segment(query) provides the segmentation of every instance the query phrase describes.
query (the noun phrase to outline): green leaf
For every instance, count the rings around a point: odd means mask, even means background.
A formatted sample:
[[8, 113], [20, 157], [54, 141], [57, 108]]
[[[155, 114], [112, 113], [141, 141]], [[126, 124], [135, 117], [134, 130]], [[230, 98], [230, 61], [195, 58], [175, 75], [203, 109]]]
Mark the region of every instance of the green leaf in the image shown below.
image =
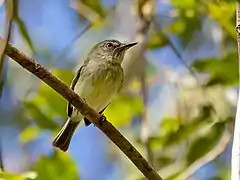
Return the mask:
[[45, 129], [56, 129], [58, 127], [56, 123], [53, 122], [53, 119], [50, 119], [42, 112], [41, 111], [37, 105], [33, 103], [29, 102], [24, 102], [24, 107], [25, 105], [27, 115], [31, 118], [34, 119], [39, 127]]
[[195, 0], [181, 0], [183, 1], [175, 0], [171, 0], [172, 3], [175, 7], [183, 9], [188, 9], [193, 8], [196, 4]]
[[35, 49], [33, 45], [32, 41], [30, 37], [26, 26], [22, 20], [18, 17], [16, 18], [15, 16], [15, 19], [14, 19], [17, 24], [21, 34], [24, 38], [33, 52], [35, 52]]
[[23, 143], [27, 143], [31, 141], [36, 139], [36, 138], [39, 134], [40, 133], [40, 129], [38, 127], [30, 125], [31, 126], [29, 126], [22, 131], [19, 136], [20, 141]]
[[8, 172], [4, 171], [0, 171], [0, 179], [3, 180], [25, 180], [29, 179], [27, 180], [32, 180], [36, 179], [37, 175], [35, 172], [27, 172], [20, 174], [15, 174]]
[[179, 129], [180, 125], [180, 120], [175, 117], [165, 117], [161, 122], [161, 133], [164, 134], [168, 135], [169, 134], [175, 132]]
[[149, 139], [152, 148], [163, 147], [168, 147], [182, 142], [186, 140], [191, 136], [197, 132], [198, 132], [203, 128], [209, 125], [209, 123], [212, 123], [212, 114], [216, 112], [214, 111], [213, 107], [209, 104], [205, 104], [200, 107], [200, 109], [199, 114], [194, 118], [190, 120], [190, 122], [183, 124], [182, 121], [181, 117], [176, 118], [172, 117], [166, 117], [162, 120], [160, 125], [159, 136], [151, 137]]
[[214, 147], [215, 147], [222, 135], [225, 129], [225, 124], [223, 123], [216, 123], [210, 128], [208, 134], [195, 140], [191, 145], [188, 151], [187, 156], [187, 162], [189, 165], [191, 164], [198, 159], [203, 156], [207, 153]]
[[18, 0], [14, 0], [14, 11], [13, 9], [14, 13], [13, 20], [15, 21], [18, 27], [21, 34], [26, 41], [33, 52], [35, 52], [35, 48], [34, 47], [31, 39], [28, 32], [27, 28], [25, 24], [19, 16], [18, 8], [19, 8]]
[[208, 9], [209, 14], [219, 25], [223, 27], [223, 28], [228, 34], [234, 38], [235, 38], [236, 34], [236, 29], [231, 27], [235, 26], [235, 13], [236, 5], [234, 1], [222, 1], [217, 3], [213, 1], [205, 4]]
[[[53, 90], [48, 86], [43, 83], [40, 88], [35, 98], [25, 101], [24, 104], [26, 108], [28, 115], [32, 117], [36, 121], [40, 128], [49, 129], [54, 129], [58, 127], [54, 121], [57, 118], [66, 118], [67, 114], [66, 110], [67, 106], [67, 101], [61, 96]], [[71, 72], [67, 70], [61, 69], [53, 69], [52, 72], [54, 74], [65, 83], [70, 86], [71, 81], [73, 78], [74, 74]]]
[[167, 37], [160, 33], [154, 30], [152, 31], [151, 32], [149, 41], [148, 39], [147, 48], [150, 49], [157, 49], [162, 47], [168, 43], [169, 42]]
[[83, 3], [93, 10], [99, 14], [102, 18], [106, 16], [106, 14], [101, 4], [101, 1], [99, 0], [81, 0]]
[[142, 101], [140, 97], [136, 97], [124, 94], [120, 94], [114, 99], [104, 113], [109, 121], [115, 125], [115, 126], [119, 126], [124, 125], [128, 123], [132, 120], [133, 116], [139, 115], [142, 109]]
[[38, 174], [37, 180], [67, 180], [65, 179], [74, 180], [79, 180], [77, 168], [74, 162], [69, 156], [69, 154], [65, 153], [60, 153], [62, 152], [55, 151], [53, 155], [49, 157], [47, 156], [41, 157], [39, 161], [36, 164], [34, 168]]
[[221, 59], [217, 59], [211, 58], [202, 60], [198, 60], [193, 63], [192, 66], [194, 69], [200, 72], [206, 72], [210, 74], [210, 78], [208, 82], [207, 81], [206, 86], [210, 86], [218, 84], [223, 85], [237, 85], [238, 83], [238, 68], [237, 57], [236, 53], [231, 53]]
[[173, 144], [180, 143], [180, 142], [185, 140], [192, 135], [192, 134], [200, 129], [205, 126], [208, 122], [204, 122], [194, 121], [193, 122], [186, 125], [180, 125], [178, 131], [169, 135], [170, 136], [166, 137], [164, 145], [165, 143], [166, 147], [168, 144], [168, 146]]
[[216, 176], [209, 179], [210, 180], [225, 180], [223, 178], [219, 176]]
[[187, 45], [192, 38], [196, 30], [201, 29], [202, 24], [200, 16], [195, 8], [191, 9], [179, 9], [179, 16], [168, 26], [166, 26], [166, 30], [169, 34], [170, 33], [177, 35], [180, 40], [184, 46], [188, 46]]

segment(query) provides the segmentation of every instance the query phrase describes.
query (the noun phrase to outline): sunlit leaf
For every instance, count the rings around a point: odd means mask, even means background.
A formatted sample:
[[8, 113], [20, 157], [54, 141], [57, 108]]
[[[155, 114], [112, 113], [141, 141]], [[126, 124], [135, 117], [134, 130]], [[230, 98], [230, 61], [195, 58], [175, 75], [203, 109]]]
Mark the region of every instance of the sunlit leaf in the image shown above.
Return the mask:
[[171, 0], [172, 4], [178, 8], [187, 9], [192, 8], [196, 5], [195, 0], [181, 0], [183, 1], [175, 0]]
[[2, 172], [0, 170], [0, 180], [32, 180], [36, 179], [37, 175], [37, 173], [35, 172], [28, 172], [20, 174], [15, 174], [8, 172], [4, 172], [6, 171]]
[[164, 134], [169, 134], [175, 132], [179, 129], [180, 125], [180, 121], [177, 118], [173, 117], [165, 117], [161, 122], [161, 133]]
[[65, 179], [77, 180], [79, 179], [78, 174], [77, 168], [75, 164], [71, 158], [70, 159], [69, 154], [56, 151], [54, 154], [48, 157], [48, 156], [41, 157], [39, 161], [36, 164], [34, 168], [38, 174], [37, 179], [38, 180], [48, 179], [51, 180], [67, 180]]
[[148, 40], [147, 47], [147, 48], [152, 49], [156, 49], [162, 47], [168, 43], [169, 42], [167, 37], [162, 34], [157, 32], [153, 30], [152, 32], [151, 30], [150, 39]]
[[34, 126], [29, 126], [26, 128], [20, 133], [19, 138], [22, 143], [27, 143], [31, 141], [36, 139], [36, 138], [39, 134], [40, 133], [40, 129], [38, 127]]
[[106, 15], [104, 10], [101, 4], [101, 1], [99, 0], [81, 0], [81, 1], [96, 12], [102, 17], [104, 17]]
[[[194, 8], [192, 9], [180, 9], [179, 12], [179, 16], [176, 18], [174, 20], [169, 26], [166, 26], [166, 30], [167, 32], [175, 35], [180, 39], [182, 44], [186, 46], [192, 38], [193, 34], [194, 36], [195, 31], [201, 29], [202, 23], [201, 24], [201, 19], [199, 15], [197, 10]], [[178, 8], [177, 6], [176, 8]]]
[[224, 3], [223, 0], [221, 3], [211, 2], [206, 3], [206, 5], [208, 8], [209, 14], [228, 32], [230, 36], [235, 37], [236, 32], [235, 29], [236, 28], [231, 28], [231, 25], [232, 27], [234, 22], [235, 24], [235, 2], [233, 0], [232, 2], [228, 1], [228, 3]]
[[116, 126], [120, 126], [130, 122], [134, 116], [139, 115], [142, 109], [142, 101], [140, 97], [135, 97], [122, 94], [118, 96], [112, 102], [106, 110], [104, 114], [107, 116], [108, 120]]

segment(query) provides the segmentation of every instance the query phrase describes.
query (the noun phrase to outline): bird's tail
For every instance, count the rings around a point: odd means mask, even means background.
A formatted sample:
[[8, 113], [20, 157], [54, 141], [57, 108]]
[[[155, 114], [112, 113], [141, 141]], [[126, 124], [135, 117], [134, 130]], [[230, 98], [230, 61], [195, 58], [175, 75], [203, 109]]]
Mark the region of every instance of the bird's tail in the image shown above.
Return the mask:
[[73, 121], [69, 118], [65, 124], [57, 135], [54, 139], [52, 143], [53, 146], [58, 148], [65, 152], [66, 151], [67, 151], [70, 144], [71, 139], [79, 123], [78, 121]]

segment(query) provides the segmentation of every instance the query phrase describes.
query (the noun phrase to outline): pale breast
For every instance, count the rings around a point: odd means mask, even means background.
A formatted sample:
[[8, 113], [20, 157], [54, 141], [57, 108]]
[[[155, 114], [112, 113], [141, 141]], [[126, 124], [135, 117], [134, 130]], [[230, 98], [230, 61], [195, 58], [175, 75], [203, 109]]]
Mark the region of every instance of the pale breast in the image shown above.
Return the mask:
[[75, 90], [79, 95], [80, 97], [84, 98], [91, 107], [98, 111], [100, 111], [107, 106], [118, 91], [121, 88], [123, 80], [123, 73], [122, 68], [118, 65], [110, 65], [102, 64], [97, 66], [93, 65], [90, 64], [81, 75], [79, 80], [77, 84], [76, 85]]

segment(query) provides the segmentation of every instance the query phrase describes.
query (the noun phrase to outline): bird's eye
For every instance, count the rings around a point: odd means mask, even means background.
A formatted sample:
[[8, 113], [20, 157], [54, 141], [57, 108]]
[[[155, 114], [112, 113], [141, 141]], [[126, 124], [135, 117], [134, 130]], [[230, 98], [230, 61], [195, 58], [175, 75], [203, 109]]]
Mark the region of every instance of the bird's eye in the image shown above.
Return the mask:
[[108, 48], [112, 48], [113, 46], [113, 44], [111, 43], [107, 43], [106, 46]]

